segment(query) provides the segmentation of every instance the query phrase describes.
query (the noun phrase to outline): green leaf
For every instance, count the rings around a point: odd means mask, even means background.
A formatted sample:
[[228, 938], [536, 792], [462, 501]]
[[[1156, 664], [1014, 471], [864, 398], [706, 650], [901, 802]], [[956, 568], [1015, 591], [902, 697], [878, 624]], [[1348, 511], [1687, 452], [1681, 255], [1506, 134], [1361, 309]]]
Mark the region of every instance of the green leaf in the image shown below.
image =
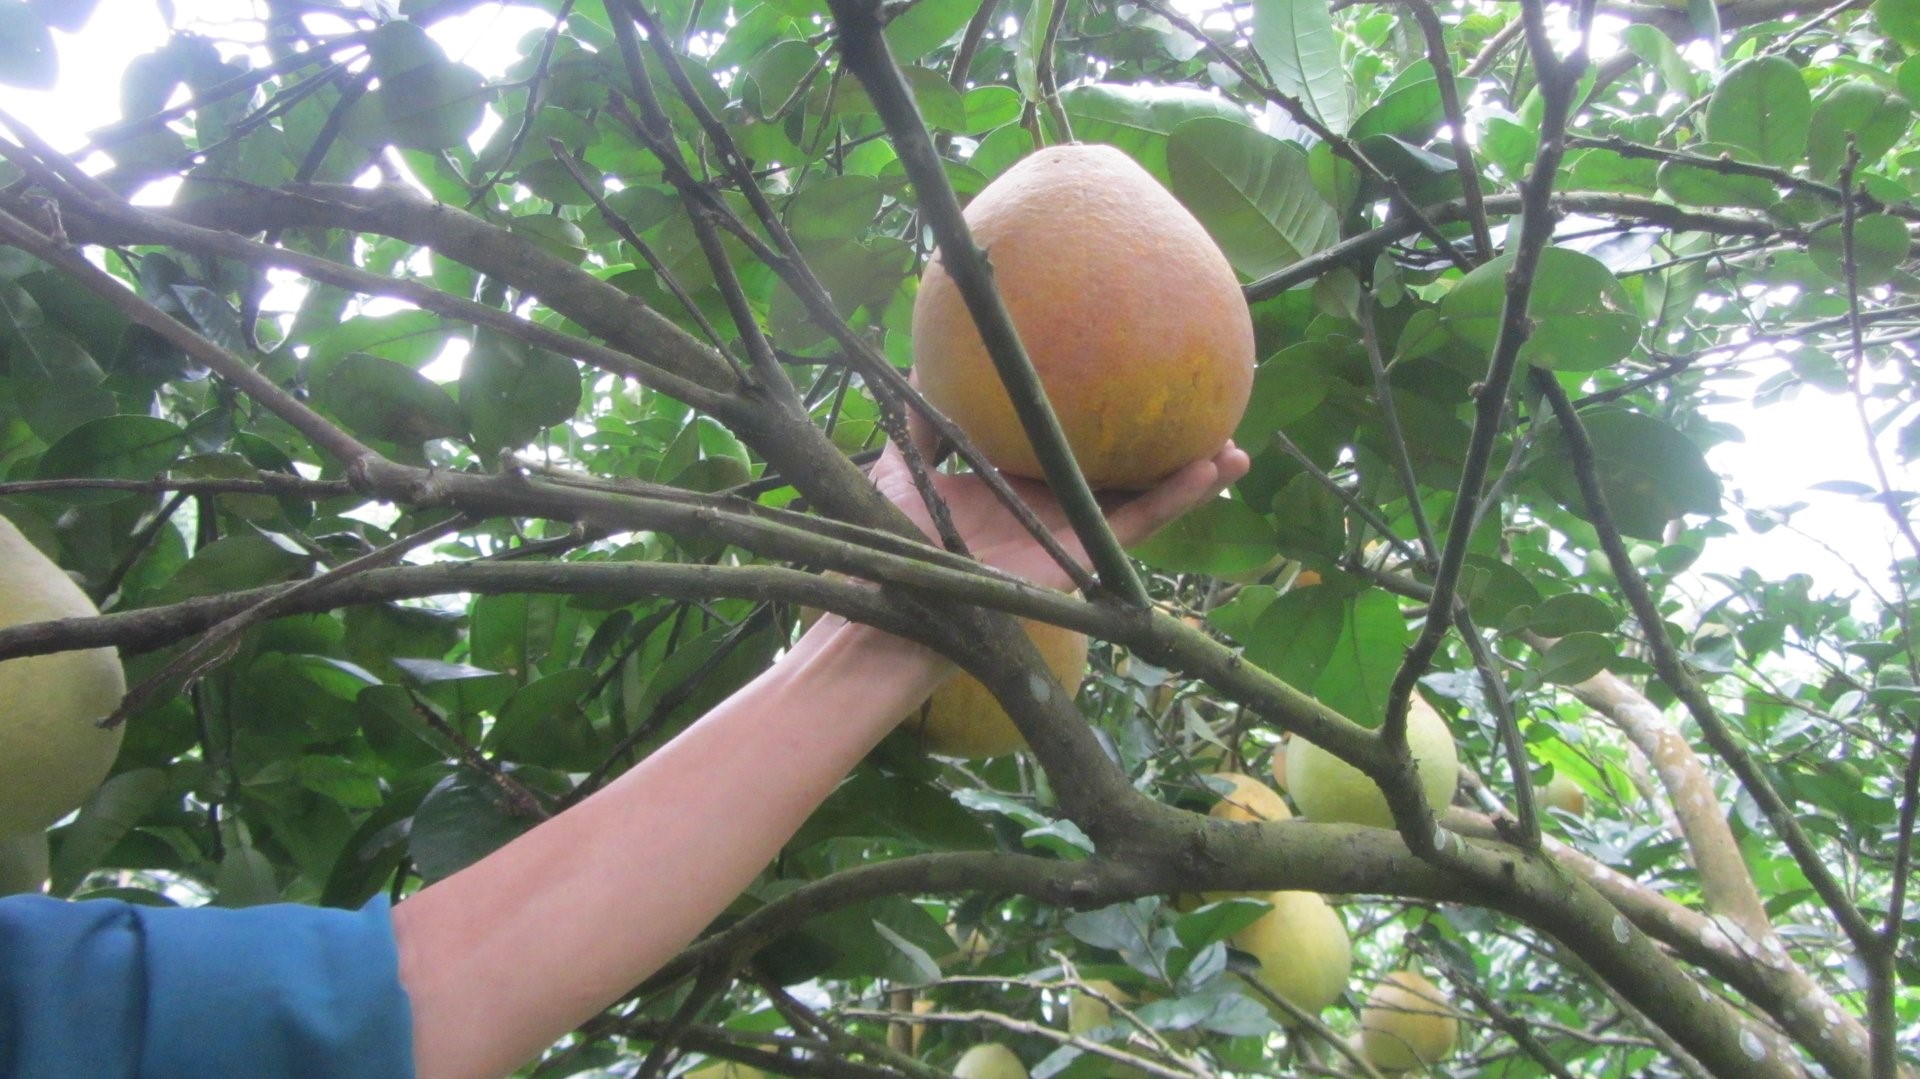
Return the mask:
[[796, 240], [805, 245], [810, 241], [837, 240], [865, 233], [879, 213], [883, 202], [883, 192], [877, 179], [864, 176], [837, 176], [815, 181], [802, 188], [787, 204], [782, 215]]
[[1241, 123], [1217, 117], [1202, 117], [1182, 123], [1170, 135], [1167, 153], [1173, 193], [1201, 220], [1237, 271], [1248, 279], [1270, 274], [1331, 245], [1337, 237], [1337, 222], [1331, 206], [1321, 198], [1310, 180], [1306, 152]]
[[1619, 627], [1620, 615], [1613, 607], [1600, 598], [1586, 593], [1572, 592], [1553, 596], [1536, 605], [1528, 627], [1545, 637], [1564, 637], [1579, 632], [1607, 633]]
[[572, 359], [482, 330], [464, 360], [459, 387], [459, 406], [477, 449], [487, 454], [521, 446], [547, 428], [572, 418], [582, 399], [582, 376]]
[[1538, 130], [1503, 116], [1491, 116], [1485, 122], [1483, 144], [1486, 154], [1510, 179], [1524, 175], [1538, 151]]
[[[1523, 361], [1555, 370], [1587, 371], [1606, 367], [1628, 355], [1638, 340], [1643, 324], [1626, 290], [1605, 266], [1587, 254], [1551, 247], [1543, 251], [1528, 309], [1535, 328], [1519, 353]], [[1461, 279], [1438, 305], [1445, 326], [1474, 347], [1490, 352], [1497, 338], [1506, 300], [1506, 275], [1513, 256], [1506, 255], [1482, 265]]]
[[1323, 403], [1331, 387], [1331, 381], [1320, 364], [1329, 351], [1325, 342], [1313, 341], [1295, 345], [1268, 359], [1256, 369], [1253, 388], [1248, 407], [1233, 437], [1239, 445], [1253, 453], [1265, 447], [1275, 433], [1310, 413]]
[[47, 27], [26, 3], [15, 0], [0, 0], [0, 83], [36, 90], [52, 89], [58, 77], [58, 61], [52, 36]]
[[1863, 167], [1870, 167], [1897, 144], [1912, 123], [1912, 107], [1903, 99], [1862, 78], [1841, 83], [1824, 96], [1814, 108], [1807, 155], [1810, 171], [1817, 179], [1834, 180], [1846, 159], [1850, 135], [1858, 149]]
[[[38, 474], [41, 479], [93, 479], [150, 480], [163, 473], [185, 448], [188, 434], [174, 422], [148, 416], [119, 415], [84, 422], [59, 439], [40, 460]], [[71, 504], [103, 504], [132, 496], [128, 491], [75, 491], [54, 496]]]
[[1184, 947], [1195, 949], [1216, 941], [1224, 941], [1271, 910], [1271, 905], [1253, 897], [1234, 897], [1208, 904], [1178, 918], [1173, 930]]
[[202, 547], [149, 598], [154, 603], [175, 602], [183, 599], [254, 587], [284, 581], [312, 566], [313, 558], [286, 537], [258, 530], [245, 530], [230, 533]]
[[1542, 657], [1538, 668], [1541, 676], [1554, 683], [1568, 685], [1584, 681], [1606, 669], [1618, 657], [1613, 638], [1594, 632], [1579, 632], [1565, 636], [1550, 646]]
[[[1617, 526], [1623, 534], [1659, 542], [1667, 522], [1690, 513], [1716, 515], [1720, 512], [1721, 483], [1695, 444], [1667, 423], [1642, 413], [1619, 409], [1584, 413], [1582, 422], [1592, 443], [1596, 470]], [[1574, 476], [1564, 431], [1556, 424], [1546, 428], [1529, 467], [1563, 505], [1585, 518], [1589, 514]]]
[[468, 135], [480, 125], [490, 92], [482, 75], [469, 66], [448, 61], [440, 47], [417, 25], [402, 20], [384, 24], [367, 45], [378, 86], [353, 104], [342, 129], [354, 141], [371, 148], [391, 144], [408, 149], [434, 151], [463, 146]]
[[886, 25], [884, 36], [895, 59], [902, 64], [916, 63], [958, 33], [965, 26], [979, 6], [979, 0], [916, 0]]
[[1209, 500], [1133, 548], [1133, 554], [1154, 567], [1171, 573], [1199, 573], [1226, 576], [1248, 572], [1268, 562], [1276, 551], [1276, 538], [1271, 522], [1241, 501], [1217, 498]]
[[1908, 49], [1920, 49], [1920, 0], [1874, 0], [1871, 7], [1875, 22], [1883, 35]]
[[[1903, 220], [1890, 214], [1869, 214], [1857, 217], [1854, 222], [1852, 253], [1857, 284], [1861, 287], [1871, 287], [1886, 283], [1907, 257], [1911, 241]], [[1809, 240], [1808, 251], [1815, 265], [1824, 273], [1836, 281], [1845, 283], [1846, 251], [1844, 223], [1837, 221], [1814, 231]]]
[[1377, 726], [1384, 718], [1389, 690], [1410, 638], [1405, 619], [1393, 597], [1375, 588], [1350, 598], [1343, 632], [1321, 677], [1316, 681], [1313, 692], [1322, 703], [1364, 726]]
[[[408, 847], [416, 869], [427, 883], [443, 879], [496, 850], [538, 824], [541, 818], [528, 807], [513, 804], [492, 777], [474, 775], [464, 770], [444, 779], [423, 799], [411, 823]], [[535, 773], [533, 769], [516, 769], [509, 772], [521, 780]]]
[[937, 982], [943, 977], [938, 964], [925, 950], [878, 920], [872, 922], [873, 929], [898, 951], [913, 972], [913, 977], [898, 980], [904, 985], [924, 985]]
[[1469, 606], [1469, 614], [1484, 627], [1497, 627], [1503, 624], [1510, 613], [1521, 607], [1530, 607], [1540, 602], [1540, 592], [1529, 579], [1511, 565], [1491, 555], [1467, 554], [1461, 584], [1461, 592]]
[[967, 91], [964, 97], [968, 133], [983, 133], [1017, 121], [1022, 110], [1022, 101], [1017, 91], [1003, 86], [980, 86]]
[[[1347, 136], [1355, 140], [1375, 135], [1395, 136], [1417, 145], [1427, 143], [1445, 123], [1444, 99], [1437, 78], [1426, 78], [1395, 88], [1359, 116]], [[1463, 103], [1469, 100], [1474, 87], [1472, 80], [1455, 79], [1458, 96]]]
[[1310, 694], [1338, 646], [1349, 616], [1348, 601], [1331, 587], [1298, 588], [1276, 598], [1263, 610], [1244, 640], [1246, 657], [1272, 675]]
[[466, 421], [461, 409], [442, 388], [406, 366], [358, 352], [342, 359], [316, 387], [315, 401], [358, 435], [404, 444], [415, 444], [434, 439], [455, 437], [466, 432]]
[[1346, 130], [1351, 114], [1351, 97], [1346, 69], [1328, 0], [1254, 0], [1252, 42], [1254, 50], [1270, 71], [1275, 89], [1300, 101], [1308, 112], [1337, 134]]
[[589, 710], [590, 693], [599, 679], [595, 672], [584, 668], [568, 668], [519, 688], [510, 696], [489, 732], [486, 746], [499, 756], [512, 761], [570, 771], [586, 771], [601, 763], [609, 748], [595, 728]]
[[[1722, 172], [1710, 167], [1679, 161], [1664, 161], [1658, 167], [1657, 182], [1661, 191], [1677, 202], [1692, 206], [1767, 209], [1779, 201], [1779, 194], [1773, 182], [1762, 177]], [[1755, 163], [1753, 154], [1745, 149], [1727, 144], [1702, 142], [1691, 147], [1689, 152], [1695, 156], [1712, 158], [1723, 157], [1741, 163]]]
[[1694, 70], [1684, 59], [1671, 39], [1656, 27], [1646, 23], [1627, 26], [1622, 32], [1622, 40], [1634, 54], [1660, 74], [1670, 90], [1691, 98], [1697, 91], [1698, 80]]
[[1811, 99], [1799, 67], [1781, 56], [1768, 56], [1743, 61], [1728, 72], [1709, 99], [1705, 115], [1705, 132], [1709, 140], [1735, 145], [1752, 152], [1760, 163], [1786, 167], [1798, 162], [1807, 147], [1812, 111]]
[[1077, 85], [1061, 92], [1060, 98], [1080, 141], [1113, 145], [1127, 153], [1164, 184], [1171, 182], [1167, 158], [1169, 135], [1182, 123], [1199, 117], [1214, 116], [1248, 124], [1246, 111], [1218, 96], [1186, 86], [1137, 86], [1093, 83]]
[[164, 769], [142, 768], [112, 776], [85, 801], [76, 819], [56, 832], [58, 840], [51, 861], [51, 893], [69, 896], [91, 870], [100, 865], [103, 857], [165, 798], [170, 788]]
[[[1456, 164], [1451, 157], [1436, 153], [1395, 136], [1371, 135], [1357, 141], [1362, 152], [1416, 204], [1424, 205], [1462, 196], [1461, 178]], [[1362, 177], [1361, 188], [1364, 195], [1384, 196], [1386, 188], [1370, 177]]]

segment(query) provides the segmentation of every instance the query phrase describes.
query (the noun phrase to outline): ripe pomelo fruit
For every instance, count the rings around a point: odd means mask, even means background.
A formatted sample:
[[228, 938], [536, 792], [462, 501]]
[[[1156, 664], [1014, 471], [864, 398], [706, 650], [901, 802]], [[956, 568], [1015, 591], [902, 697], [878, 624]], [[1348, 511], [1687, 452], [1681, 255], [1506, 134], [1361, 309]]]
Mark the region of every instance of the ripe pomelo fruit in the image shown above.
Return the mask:
[[[1014, 723], [985, 686], [970, 675], [959, 672], [941, 684], [922, 707], [903, 721], [927, 751], [944, 756], [979, 759], [1007, 754], [1027, 745]], [[1087, 669], [1088, 641], [1084, 635], [1058, 626], [1022, 619], [1021, 624], [1058, 682], [1075, 696]]]
[[[1113, 147], [1075, 144], [1045, 148], [1024, 159], [987, 186], [965, 210], [975, 243], [986, 252], [1001, 294], [1086, 478], [1094, 488], [1141, 488], [1220, 448], [1232, 433], [1247, 405], [1255, 367], [1251, 317], [1231, 267], [1198, 221], [1144, 169]], [[915, 368], [921, 391], [970, 435], [994, 466], [1021, 477], [1043, 478], [1038, 461], [957, 288], [937, 256], [924, 272], [912, 319]]]
[[[1230, 937], [1232, 946], [1255, 956], [1261, 965], [1257, 977], [1272, 992], [1309, 1014], [1317, 1014], [1343, 993], [1352, 967], [1351, 942], [1340, 916], [1322, 896], [1312, 892], [1278, 891], [1262, 895], [1274, 908]], [[1270, 1008], [1281, 1025], [1292, 1026], [1293, 1020], [1283, 1009]]]
[[[97, 648], [0, 660], [0, 838], [42, 831], [81, 804], [105, 779], [118, 751], [123, 728], [101, 729], [97, 724], [112, 713], [126, 693], [124, 674], [115, 649]], [[87, 596], [10, 522], [0, 516], [0, 628], [55, 619], [91, 617], [99, 613]]]
[[1255, 778], [1239, 773], [1222, 771], [1210, 777], [1210, 786], [1217, 786], [1222, 780], [1231, 787], [1210, 810], [1210, 816], [1224, 820], [1257, 823], [1292, 819], [1292, 813], [1278, 793]]
[[1011, 1049], [997, 1042], [986, 1042], [974, 1046], [967, 1050], [953, 1066], [952, 1073], [957, 1079], [1028, 1079], [1028, 1071]]
[[1585, 790], [1566, 772], [1556, 770], [1555, 774], [1540, 790], [1540, 800], [1545, 806], [1557, 809], [1577, 817], [1585, 817], [1587, 807], [1587, 796]]
[[1125, 1006], [1134, 1003], [1136, 998], [1111, 980], [1091, 979], [1086, 982], [1086, 986], [1097, 993], [1076, 988], [1070, 994], [1068, 1008], [1068, 1031], [1079, 1036], [1107, 1026], [1113, 1022], [1112, 1007], [1108, 1000]]
[[1444, 1060], [1453, 1050], [1458, 1031], [1458, 1020], [1444, 992], [1422, 975], [1409, 969], [1389, 973], [1371, 992], [1361, 1013], [1362, 1050], [1369, 1062], [1382, 1071], [1401, 1071], [1425, 1068]]
[[[920, 708], [903, 719], [901, 725], [914, 732], [923, 750], [944, 756], [979, 759], [1003, 755], [1026, 747], [1025, 739], [985, 685], [962, 671], [947, 678]], [[1084, 634], [1046, 623], [1022, 619], [1018, 622], [1035, 645], [1055, 679], [1075, 697], [1087, 670], [1089, 642]], [[810, 627], [821, 614], [816, 608], [802, 608], [798, 615], [801, 627]]]
[[[1286, 789], [1303, 817], [1318, 822], [1345, 822], [1391, 829], [1394, 824], [1383, 793], [1364, 773], [1303, 738], [1293, 738], [1286, 754]], [[1456, 746], [1446, 721], [1417, 694], [1412, 698], [1407, 727], [1408, 741], [1427, 802], [1434, 813], [1443, 813], [1451, 802], [1457, 783], [1459, 766]]]

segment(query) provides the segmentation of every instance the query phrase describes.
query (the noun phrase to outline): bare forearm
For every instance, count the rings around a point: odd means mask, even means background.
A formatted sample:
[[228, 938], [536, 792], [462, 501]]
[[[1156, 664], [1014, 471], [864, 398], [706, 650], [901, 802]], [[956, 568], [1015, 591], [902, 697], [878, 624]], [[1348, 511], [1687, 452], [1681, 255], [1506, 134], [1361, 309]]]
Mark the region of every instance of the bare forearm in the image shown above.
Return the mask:
[[799, 825], [864, 754], [928, 693], [946, 668], [928, 651], [833, 618], [816, 627], [779, 663], [604, 790], [475, 865], [420, 892], [394, 910], [402, 977], [413, 1001], [416, 1063], [423, 1079], [505, 1074], [611, 1002], [680, 950], [762, 870]]

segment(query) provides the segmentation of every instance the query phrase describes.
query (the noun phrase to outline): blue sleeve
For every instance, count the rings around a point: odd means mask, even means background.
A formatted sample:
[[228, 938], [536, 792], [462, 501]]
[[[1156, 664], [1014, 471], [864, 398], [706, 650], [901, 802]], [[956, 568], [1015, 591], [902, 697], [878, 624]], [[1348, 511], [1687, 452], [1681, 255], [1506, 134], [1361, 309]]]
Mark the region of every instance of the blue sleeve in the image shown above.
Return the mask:
[[142, 907], [108, 900], [68, 902], [34, 895], [0, 899], [0, 1078], [54, 1076], [165, 1078], [233, 1075], [374, 1079], [409, 1079], [413, 1074], [410, 1007], [399, 976], [388, 903], [381, 898], [358, 912], [283, 904], [242, 909]]

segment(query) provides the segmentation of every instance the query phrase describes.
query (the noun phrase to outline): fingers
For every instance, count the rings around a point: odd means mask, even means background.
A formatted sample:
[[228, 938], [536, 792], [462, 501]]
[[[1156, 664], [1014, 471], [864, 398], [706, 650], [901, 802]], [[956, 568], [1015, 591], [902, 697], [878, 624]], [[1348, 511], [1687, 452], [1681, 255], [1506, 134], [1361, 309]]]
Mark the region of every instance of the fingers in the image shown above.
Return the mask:
[[1199, 504], [1218, 495], [1245, 474], [1250, 466], [1250, 456], [1229, 441], [1214, 457], [1193, 462], [1172, 474], [1154, 488], [1115, 510], [1110, 516], [1111, 525], [1123, 545], [1129, 546], [1143, 541], [1154, 532]]

